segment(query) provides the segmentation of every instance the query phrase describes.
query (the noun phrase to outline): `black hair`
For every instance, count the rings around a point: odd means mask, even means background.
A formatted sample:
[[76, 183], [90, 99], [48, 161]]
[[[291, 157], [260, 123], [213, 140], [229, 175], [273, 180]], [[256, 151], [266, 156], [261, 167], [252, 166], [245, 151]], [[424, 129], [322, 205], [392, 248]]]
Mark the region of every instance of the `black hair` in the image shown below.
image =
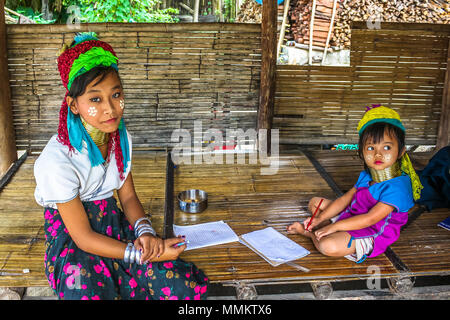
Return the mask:
[[[386, 122], [377, 122], [368, 126], [362, 133], [359, 138], [358, 147], [358, 153], [359, 157], [363, 160], [363, 149], [365, 144], [369, 141], [373, 143], [378, 143], [383, 139], [385, 131], [392, 137], [397, 140], [399, 154], [397, 155], [397, 159], [405, 147], [405, 132], [398, 127]], [[364, 165], [365, 169], [367, 169], [367, 167], [364, 160]]]
[[97, 66], [77, 77], [73, 81], [70, 89], [68, 95], [74, 99], [84, 94], [87, 86], [98, 77], [101, 77], [95, 82], [94, 86], [103, 81], [106, 76], [114, 71], [117, 75], [121, 84], [122, 84], [120, 77], [116, 69], [110, 66], [109, 67], [103, 66]]

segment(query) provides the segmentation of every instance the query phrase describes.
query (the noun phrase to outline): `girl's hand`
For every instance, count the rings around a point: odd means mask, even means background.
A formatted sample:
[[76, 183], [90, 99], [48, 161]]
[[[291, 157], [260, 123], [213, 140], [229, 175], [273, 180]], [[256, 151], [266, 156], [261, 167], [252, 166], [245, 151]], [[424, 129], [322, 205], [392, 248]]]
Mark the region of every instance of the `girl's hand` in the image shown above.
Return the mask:
[[153, 260], [154, 261], [163, 261], [176, 260], [181, 253], [186, 249], [186, 244], [176, 247], [173, 246], [184, 241], [185, 240], [181, 237], [176, 237], [178, 238], [171, 238], [164, 240], [164, 248], [165, 246], [164, 254], [160, 256], [160, 257]]
[[335, 224], [330, 224], [316, 231], [315, 232], [314, 234], [319, 242], [322, 237], [323, 237], [338, 231]]
[[144, 233], [142, 236], [135, 240], [134, 245], [136, 249], [142, 251], [141, 263], [146, 263], [155, 259], [159, 257], [163, 254], [165, 250], [164, 241], [160, 238], [152, 235], [148, 233]]
[[319, 216], [317, 215], [312, 221], [312, 222], [308, 229], [307, 228], [308, 225], [311, 220], [312, 217], [310, 217], [303, 221], [303, 225], [305, 230], [310, 232], [318, 225], [322, 222]]

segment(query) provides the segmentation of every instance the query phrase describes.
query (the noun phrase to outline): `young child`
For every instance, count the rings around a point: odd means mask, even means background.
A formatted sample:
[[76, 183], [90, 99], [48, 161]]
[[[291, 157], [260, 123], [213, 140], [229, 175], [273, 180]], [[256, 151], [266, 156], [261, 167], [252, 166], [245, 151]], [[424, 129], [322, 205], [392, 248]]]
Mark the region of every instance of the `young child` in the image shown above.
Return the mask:
[[[99, 40], [94, 33], [76, 34], [74, 42], [58, 57], [58, 66], [63, 84], [67, 91], [60, 110], [58, 134], [52, 137], [35, 163], [34, 170], [36, 182], [35, 199], [44, 209], [46, 241], [45, 272], [50, 285], [60, 299], [206, 299], [208, 279], [195, 265], [183, 261], [177, 257], [186, 247], [180, 238], [162, 240], [156, 235], [135, 192], [131, 171], [132, 141], [122, 118], [125, 106], [123, 89], [118, 72], [118, 58], [110, 45]], [[119, 208], [112, 193], [116, 189], [123, 211]]]
[[422, 186], [405, 150], [405, 129], [397, 112], [389, 108], [375, 105], [366, 112], [358, 124], [359, 142], [359, 155], [364, 160], [365, 170], [361, 172], [355, 186], [342, 196], [333, 201], [324, 198], [316, 197], [312, 198], [309, 203], [309, 209], [312, 213], [318, 207], [318, 212], [307, 229], [311, 217], [302, 222], [295, 222], [287, 227], [288, 233], [297, 233], [311, 238], [315, 246], [322, 254], [330, 256], [344, 256], [353, 261], [360, 263], [366, 259], [380, 255], [393, 243], [398, 239], [401, 227], [408, 221], [408, 211], [419, 197]]

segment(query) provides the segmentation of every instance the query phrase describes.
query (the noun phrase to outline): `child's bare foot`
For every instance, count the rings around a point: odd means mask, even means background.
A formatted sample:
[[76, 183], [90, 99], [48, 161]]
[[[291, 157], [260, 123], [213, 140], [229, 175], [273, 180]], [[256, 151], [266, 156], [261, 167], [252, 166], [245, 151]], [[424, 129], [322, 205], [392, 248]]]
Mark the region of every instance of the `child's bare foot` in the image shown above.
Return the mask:
[[311, 232], [305, 230], [305, 229], [302, 223], [298, 222], [294, 222], [294, 223], [288, 226], [287, 229], [286, 229], [289, 234], [300, 234], [307, 237], [311, 237]]

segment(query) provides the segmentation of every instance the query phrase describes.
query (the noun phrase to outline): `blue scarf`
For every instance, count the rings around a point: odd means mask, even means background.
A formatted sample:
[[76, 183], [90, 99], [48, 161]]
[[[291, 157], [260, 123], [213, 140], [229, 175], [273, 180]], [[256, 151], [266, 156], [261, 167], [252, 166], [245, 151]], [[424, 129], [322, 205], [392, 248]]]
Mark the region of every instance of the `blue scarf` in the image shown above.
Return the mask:
[[[93, 141], [83, 125], [79, 116], [75, 116], [69, 108], [67, 118], [67, 126], [69, 137], [70, 143], [77, 151], [81, 152], [83, 147], [82, 141], [85, 141], [87, 145], [89, 159], [92, 166], [94, 167], [101, 164], [105, 162], [105, 160], [102, 155], [99, 149]], [[123, 163], [124, 167], [123, 172], [125, 173], [128, 166], [128, 162], [130, 161], [130, 156], [128, 140], [125, 124], [122, 118], [118, 127], [123, 158]]]

